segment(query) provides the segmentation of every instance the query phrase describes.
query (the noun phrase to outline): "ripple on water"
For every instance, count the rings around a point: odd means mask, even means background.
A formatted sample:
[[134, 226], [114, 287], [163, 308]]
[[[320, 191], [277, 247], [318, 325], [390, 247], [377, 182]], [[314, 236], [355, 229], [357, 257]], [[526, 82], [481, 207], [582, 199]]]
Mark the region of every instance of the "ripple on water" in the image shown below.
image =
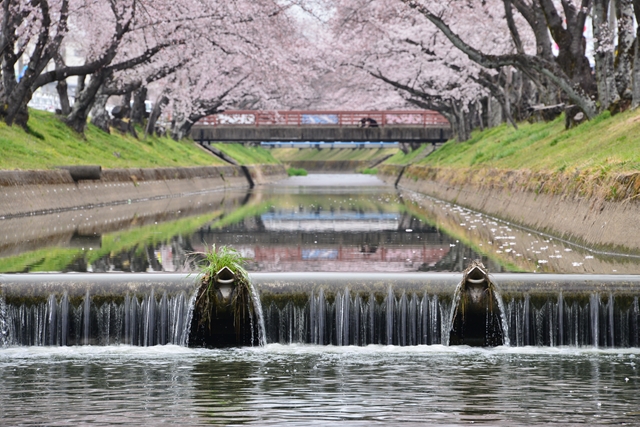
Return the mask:
[[549, 348], [534, 347], [482, 349], [465, 347], [424, 346], [408, 347], [384, 346], [350, 347], [272, 344], [265, 347], [221, 350], [189, 349], [176, 346], [137, 347], [119, 346], [103, 347], [7, 348], [0, 351], [0, 416], [10, 424], [36, 425], [87, 424], [109, 425], [122, 424], [154, 425], [163, 422], [188, 425], [220, 424], [293, 425], [322, 425], [333, 422], [354, 425], [407, 423], [453, 425], [476, 423], [514, 425], [560, 423], [637, 422], [640, 399], [636, 391], [639, 384], [635, 363], [639, 349]]

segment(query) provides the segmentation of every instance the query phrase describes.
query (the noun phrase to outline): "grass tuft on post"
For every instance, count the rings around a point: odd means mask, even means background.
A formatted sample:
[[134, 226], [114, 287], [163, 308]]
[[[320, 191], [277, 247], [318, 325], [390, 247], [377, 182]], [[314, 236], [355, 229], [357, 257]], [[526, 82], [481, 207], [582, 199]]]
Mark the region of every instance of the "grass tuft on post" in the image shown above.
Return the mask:
[[[198, 254], [204, 256], [200, 266], [200, 272], [198, 277], [200, 285], [197, 296], [195, 305], [198, 321], [198, 326], [213, 333], [218, 326], [215, 321], [221, 314], [224, 318], [224, 313], [231, 309], [233, 318], [233, 323], [237, 341], [242, 343], [243, 328], [254, 316], [254, 310], [251, 296], [252, 288], [250, 284], [248, 273], [244, 267], [247, 260], [236, 250], [225, 245], [216, 250], [215, 243], [203, 253]], [[231, 295], [231, 303], [225, 302], [220, 292], [215, 286], [215, 275], [224, 267], [228, 268], [235, 274], [235, 287]]]

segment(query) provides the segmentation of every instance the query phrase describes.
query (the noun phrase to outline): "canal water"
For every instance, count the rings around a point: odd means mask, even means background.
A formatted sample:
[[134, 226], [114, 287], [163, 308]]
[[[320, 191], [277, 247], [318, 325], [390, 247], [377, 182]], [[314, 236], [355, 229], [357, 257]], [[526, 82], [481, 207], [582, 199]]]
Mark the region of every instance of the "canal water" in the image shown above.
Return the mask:
[[[2, 425], [209, 425], [328, 425], [515, 425], [640, 424], [640, 377], [637, 371], [640, 348], [603, 348], [596, 346], [504, 346], [488, 349], [434, 345], [342, 345], [282, 344], [270, 342], [264, 347], [218, 350], [196, 349], [175, 345], [133, 346], [127, 345], [15, 346], [0, 347], [0, 418]], [[460, 272], [474, 259], [480, 259], [491, 273], [509, 272], [633, 274], [640, 272], [638, 257], [598, 251], [508, 224], [484, 215], [414, 193], [399, 191], [368, 175], [314, 175], [293, 178], [249, 192], [217, 192], [44, 215], [0, 220], [0, 273], [53, 272], [193, 272], [199, 252], [226, 244], [240, 251], [247, 259], [250, 272], [338, 272], [395, 273]], [[9, 327], [0, 315], [0, 338]]]
[[397, 272], [460, 272], [474, 259], [481, 259], [491, 273], [511, 271], [522, 272], [620, 274], [637, 274], [640, 270], [640, 255], [616, 254], [585, 247], [521, 228], [455, 205], [432, 199], [417, 193], [399, 191], [370, 175], [311, 175], [304, 177], [293, 177], [275, 184], [250, 191], [225, 191], [195, 194], [182, 197], [59, 212], [53, 214], [0, 219], [0, 273], [39, 272], [193, 272], [196, 254], [214, 246], [232, 246], [248, 259], [248, 271]]

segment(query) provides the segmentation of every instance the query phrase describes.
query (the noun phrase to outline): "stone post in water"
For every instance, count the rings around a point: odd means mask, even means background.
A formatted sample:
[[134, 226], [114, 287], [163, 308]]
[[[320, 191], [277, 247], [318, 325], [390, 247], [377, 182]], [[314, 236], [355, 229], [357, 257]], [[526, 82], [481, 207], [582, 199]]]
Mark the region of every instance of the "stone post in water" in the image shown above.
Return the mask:
[[258, 326], [251, 296], [248, 278], [244, 270], [235, 272], [225, 265], [213, 274], [207, 273], [202, 277], [195, 304], [189, 336], [189, 347], [200, 347], [215, 348], [258, 345]]
[[496, 289], [489, 276], [488, 272], [482, 263], [476, 260], [464, 271], [462, 279], [456, 290], [449, 338], [449, 345], [490, 346], [504, 345], [504, 334]]

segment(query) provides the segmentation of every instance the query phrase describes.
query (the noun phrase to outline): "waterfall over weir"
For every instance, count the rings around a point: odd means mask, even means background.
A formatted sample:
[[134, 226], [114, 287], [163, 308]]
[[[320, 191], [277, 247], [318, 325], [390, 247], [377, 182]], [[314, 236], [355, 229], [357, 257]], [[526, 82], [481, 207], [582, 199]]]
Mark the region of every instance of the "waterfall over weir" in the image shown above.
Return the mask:
[[195, 292], [192, 281], [174, 281], [180, 276], [174, 276], [172, 280], [165, 276], [160, 280], [141, 275], [122, 277], [115, 275], [45, 275], [36, 274], [14, 276], [11, 284], [6, 282], [7, 276], [0, 276], [4, 283], [0, 283], [0, 345], [43, 346], [88, 345], [113, 345], [124, 344], [138, 346], [173, 344], [185, 346], [187, 342]]
[[149, 296], [139, 298], [135, 295], [125, 295], [120, 302], [109, 302], [99, 305], [92, 300], [92, 296], [88, 292], [82, 301], [76, 305], [72, 304], [66, 294], [59, 299], [52, 295], [44, 302], [29, 306], [10, 306], [6, 309], [4, 334], [4, 343], [8, 345], [47, 346], [86, 345], [103, 345], [126, 344], [140, 346], [147, 346], [159, 344], [171, 344], [186, 345], [188, 330], [187, 314], [189, 310], [189, 302], [185, 293], [170, 296], [164, 293], [158, 301], [152, 292]]
[[312, 292], [307, 303], [301, 306], [291, 301], [282, 306], [272, 302], [264, 307], [267, 338], [268, 343], [302, 343], [364, 346], [371, 344], [394, 345], [426, 345], [442, 343], [442, 337], [448, 335], [448, 323], [446, 319], [450, 310], [450, 301], [441, 301], [437, 295], [402, 294], [398, 299], [391, 288], [386, 296], [381, 298], [373, 293], [353, 294], [347, 288], [328, 298], [322, 289], [316, 293]]
[[[444, 273], [387, 275], [375, 274], [291, 273], [276, 275], [256, 275], [256, 285], [261, 291], [268, 343], [304, 343], [326, 345], [416, 345], [449, 344], [455, 290], [461, 275]], [[559, 346], [640, 347], [639, 310], [640, 276], [624, 276], [542, 275], [538, 274], [499, 274], [492, 276], [500, 289], [500, 306], [506, 346]]]
[[[264, 326], [267, 343], [306, 343], [324, 345], [366, 345], [373, 344], [407, 346], [416, 345], [449, 344], [455, 290], [462, 277], [459, 273], [346, 274], [341, 273], [253, 273], [251, 280], [260, 297]], [[161, 344], [188, 345], [196, 287], [196, 275], [165, 274], [38, 274], [0, 275], [0, 346], [89, 345], [113, 345], [122, 344], [146, 346]], [[496, 274], [491, 277], [499, 288], [500, 308], [506, 345], [629, 347], [640, 347], [639, 310], [640, 276], [604, 276], [520, 274]]]

